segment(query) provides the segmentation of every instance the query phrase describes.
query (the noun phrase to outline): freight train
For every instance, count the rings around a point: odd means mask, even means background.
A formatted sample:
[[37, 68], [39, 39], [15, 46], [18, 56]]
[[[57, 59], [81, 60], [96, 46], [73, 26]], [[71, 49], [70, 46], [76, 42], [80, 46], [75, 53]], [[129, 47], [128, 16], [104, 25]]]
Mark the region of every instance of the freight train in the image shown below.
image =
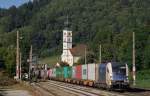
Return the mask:
[[[92, 63], [94, 64], [88, 64], [73, 66], [72, 67], [70, 66], [61, 67], [53, 68], [48, 69], [45, 74], [47, 78], [53, 80], [62, 81], [64, 82], [77, 84], [89, 86], [101, 88], [105, 88], [110, 90], [113, 89], [125, 89], [129, 88], [128, 70], [128, 66], [127, 64], [123, 64], [115, 62], [107, 62], [109, 63], [98, 64]], [[43, 72], [45, 71], [41, 70], [41, 78], [45, 77]]]

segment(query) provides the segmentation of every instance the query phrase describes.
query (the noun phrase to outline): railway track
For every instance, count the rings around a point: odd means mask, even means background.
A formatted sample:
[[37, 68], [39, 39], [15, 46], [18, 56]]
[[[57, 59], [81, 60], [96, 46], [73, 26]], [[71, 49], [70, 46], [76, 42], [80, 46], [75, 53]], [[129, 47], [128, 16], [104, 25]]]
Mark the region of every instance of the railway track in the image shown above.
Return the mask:
[[106, 96], [104, 95], [115, 96], [113, 95], [118, 96], [136, 96], [134, 95], [139, 96], [150, 96], [150, 90], [138, 88], [131, 88], [127, 90], [116, 90], [110, 91], [94, 88], [88, 87], [76, 85], [62, 82], [55, 81], [51, 81], [51, 80], [47, 82], [52, 83], [53, 83], [57, 85], [65, 86], [71, 88], [73, 88], [87, 92], [93, 93], [98, 95], [99, 94], [103, 95]]
[[34, 93], [33, 91], [34, 96], [57, 96], [55, 93], [51, 92], [47, 89], [43, 87], [38, 84], [32, 83], [32, 85], [31, 85], [34, 90]]
[[62, 82], [52, 81], [51, 80], [47, 82], [43, 82], [40, 84], [47, 84], [47, 86], [56, 86], [60, 88], [66, 89], [70, 91], [78, 92], [84, 95], [89, 96], [124, 96], [124, 95], [116, 93], [112, 92], [114, 93], [103, 90], [99, 90], [94, 88], [87, 87], [76, 85], [66, 83]]
[[32, 86], [34, 89], [36, 93], [35, 92], [35, 96], [101, 96], [99, 95], [98, 95], [82, 91], [74, 89], [70, 89], [69, 87], [69, 89], [61, 86], [57, 86], [54, 84], [49, 85], [44, 82], [42, 83], [33, 83]]
[[64, 86], [51, 83], [47, 85], [53, 85], [58, 87], [61, 88], [69, 90], [69, 91], [81, 94], [85, 96], [102, 96], [102, 95], [91, 92], [85, 91], [86, 90], [82, 90], [78, 88], [74, 88], [70, 86], [71, 87], [66, 86], [68, 87]]
[[42, 95], [45, 96], [150, 96], [150, 91], [148, 91], [137, 89], [130, 89], [126, 91], [119, 91], [121, 90], [113, 91], [108, 91], [95, 88], [94, 88], [83, 86], [76, 85], [62, 82], [49, 80], [47, 82], [43, 82], [35, 83], [35, 87], [36, 86], [40, 88], [50, 94], [51, 95]]
[[[63, 89], [59, 87], [53, 86], [51, 86], [40, 84], [40, 88], [41, 87], [50, 92], [54, 92], [55, 94], [55, 96], [85, 96], [85, 95], [78, 92], [71, 91], [69, 90]], [[58, 89], [54, 91], [54, 90], [48, 88]], [[38, 84], [38, 86], [39, 86], [39, 85]]]
[[[86, 92], [82, 90], [79, 90], [77, 89], [64, 86], [52, 83], [45, 82], [47, 83], [44, 82], [39, 84], [43, 86], [42, 87], [44, 86], [45, 89], [48, 89], [52, 87], [54, 89], [59, 89], [57, 90], [57, 94], [61, 93], [59, 92], [58, 91], [60, 90], [64, 92], [63, 94], [65, 93], [69, 93], [64, 95], [67, 96], [103, 96], [101, 95], [89, 92]], [[65, 96], [63, 95], [61, 94], [60, 96]]]

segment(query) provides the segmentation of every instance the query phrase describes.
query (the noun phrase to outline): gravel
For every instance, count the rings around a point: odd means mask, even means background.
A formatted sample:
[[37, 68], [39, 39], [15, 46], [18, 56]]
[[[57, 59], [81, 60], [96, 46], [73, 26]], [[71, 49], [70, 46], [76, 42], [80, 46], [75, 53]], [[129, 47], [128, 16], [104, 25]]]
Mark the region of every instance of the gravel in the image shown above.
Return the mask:
[[32, 96], [28, 91], [22, 90], [13, 90], [5, 89], [7, 90], [3, 89], [1, 90], [0, 91], [0, 96]]

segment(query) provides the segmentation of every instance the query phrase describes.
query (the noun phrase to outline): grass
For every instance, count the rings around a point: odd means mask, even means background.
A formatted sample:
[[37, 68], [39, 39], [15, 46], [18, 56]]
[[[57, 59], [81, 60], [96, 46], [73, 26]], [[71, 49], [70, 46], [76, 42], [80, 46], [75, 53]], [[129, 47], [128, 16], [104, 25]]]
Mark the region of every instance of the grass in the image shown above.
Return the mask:
[[60, 61], [60, 56], [50, 56], [52, 57], [41, 58], [40, 60], [40, 64], [48, 64], [49, 67], [51, 67], [55, 65], [56, 63]]
[[136, 87], [145, 88], [146, 88], [150, 89], [150, 79], [146, 79], [148, 80], [137, 80], [136, 83]]
[[150, 89], [150, 70], [141, 70], [143, 71], [138, 71], [136, 75], [137, 75], [136, 78], [136, 86], [134, 87], [146, 88]]

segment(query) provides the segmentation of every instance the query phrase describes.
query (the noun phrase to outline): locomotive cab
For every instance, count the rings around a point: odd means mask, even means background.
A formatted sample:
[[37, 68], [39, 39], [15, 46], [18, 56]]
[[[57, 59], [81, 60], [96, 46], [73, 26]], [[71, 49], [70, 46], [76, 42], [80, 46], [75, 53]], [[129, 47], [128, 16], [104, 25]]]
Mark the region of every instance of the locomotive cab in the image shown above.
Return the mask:
[[116, 89], [125, 89], [129, 87], [128, 72], [128, 68], [127, 64], [123, 64], [115, 62], [110, 62], [108, 63], [104, 63], [99, 65], [99, 78], [97, 82], [96, 81], [96, 86], [101, 87], [108, 89], [113, 89], [111, 88]]
[[111, 63], [112, 68], [111, 66], [112, 70], [111, 81], [111, 85], [113, 88], [117, 88], [121, 89], [128, 88], [129, 87], [128, 72], [128, 68], [127, 64], [113, 63]]

